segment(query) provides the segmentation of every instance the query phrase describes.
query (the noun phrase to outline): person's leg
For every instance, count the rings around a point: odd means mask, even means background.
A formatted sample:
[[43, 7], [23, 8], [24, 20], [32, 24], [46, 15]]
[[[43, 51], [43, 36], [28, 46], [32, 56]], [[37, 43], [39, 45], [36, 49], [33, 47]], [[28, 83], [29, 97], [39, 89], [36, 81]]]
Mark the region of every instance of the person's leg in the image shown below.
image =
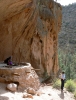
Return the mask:
[[64, 86], [64, 79], [63, 81], [63, 88]]
[[61, 80], [61, 90], [63, 90], [64, 84], [64, 80], [62, 78]]

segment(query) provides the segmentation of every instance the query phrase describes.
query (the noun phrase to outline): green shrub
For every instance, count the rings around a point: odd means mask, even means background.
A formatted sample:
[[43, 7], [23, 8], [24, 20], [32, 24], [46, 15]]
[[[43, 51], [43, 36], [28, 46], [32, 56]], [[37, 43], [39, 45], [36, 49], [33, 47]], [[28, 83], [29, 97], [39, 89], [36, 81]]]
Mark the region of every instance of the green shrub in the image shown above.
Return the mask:
[[70, 92], [74, 92], [76, 87], [74, 81], [72, 80], [68, 80], [65, 85], [65, 86], [68, 92], [69, 91]]
[[60, 89], [61, 85], [61, 81], [58, 79], [56, 79], [53, 83], [53, 88]]
[[74, 79], [75, 85], [76, 83], [76, 79]]

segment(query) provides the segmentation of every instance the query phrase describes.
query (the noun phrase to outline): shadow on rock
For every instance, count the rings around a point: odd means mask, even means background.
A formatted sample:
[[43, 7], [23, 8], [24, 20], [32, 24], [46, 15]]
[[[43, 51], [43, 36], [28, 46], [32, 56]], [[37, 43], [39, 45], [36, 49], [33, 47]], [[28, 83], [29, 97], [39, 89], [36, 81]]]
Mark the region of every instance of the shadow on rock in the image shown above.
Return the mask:
[[5, 96], [0, 96], [0, 100], [9, 100], [9, 98]]

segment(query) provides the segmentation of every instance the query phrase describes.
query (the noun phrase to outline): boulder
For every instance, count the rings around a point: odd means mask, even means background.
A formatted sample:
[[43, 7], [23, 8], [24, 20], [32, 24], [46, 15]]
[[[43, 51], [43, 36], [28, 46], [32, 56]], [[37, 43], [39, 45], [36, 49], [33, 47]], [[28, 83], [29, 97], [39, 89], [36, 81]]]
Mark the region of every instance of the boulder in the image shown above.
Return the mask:
[[17, 90], [17, 84], [13, 83], [9, 83], [11, 84], [8, 84], [6, 88], [11, 91], [14, 92]]

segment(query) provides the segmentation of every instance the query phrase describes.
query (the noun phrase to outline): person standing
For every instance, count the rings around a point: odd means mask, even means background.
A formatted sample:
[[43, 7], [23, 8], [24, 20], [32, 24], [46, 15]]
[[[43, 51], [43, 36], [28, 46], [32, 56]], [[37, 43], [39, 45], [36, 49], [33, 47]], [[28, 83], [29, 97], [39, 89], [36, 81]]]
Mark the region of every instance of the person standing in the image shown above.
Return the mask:
[[64, 70], [61, 74], [61, 91], [63, 91], [65, 79], [65, 74]]

